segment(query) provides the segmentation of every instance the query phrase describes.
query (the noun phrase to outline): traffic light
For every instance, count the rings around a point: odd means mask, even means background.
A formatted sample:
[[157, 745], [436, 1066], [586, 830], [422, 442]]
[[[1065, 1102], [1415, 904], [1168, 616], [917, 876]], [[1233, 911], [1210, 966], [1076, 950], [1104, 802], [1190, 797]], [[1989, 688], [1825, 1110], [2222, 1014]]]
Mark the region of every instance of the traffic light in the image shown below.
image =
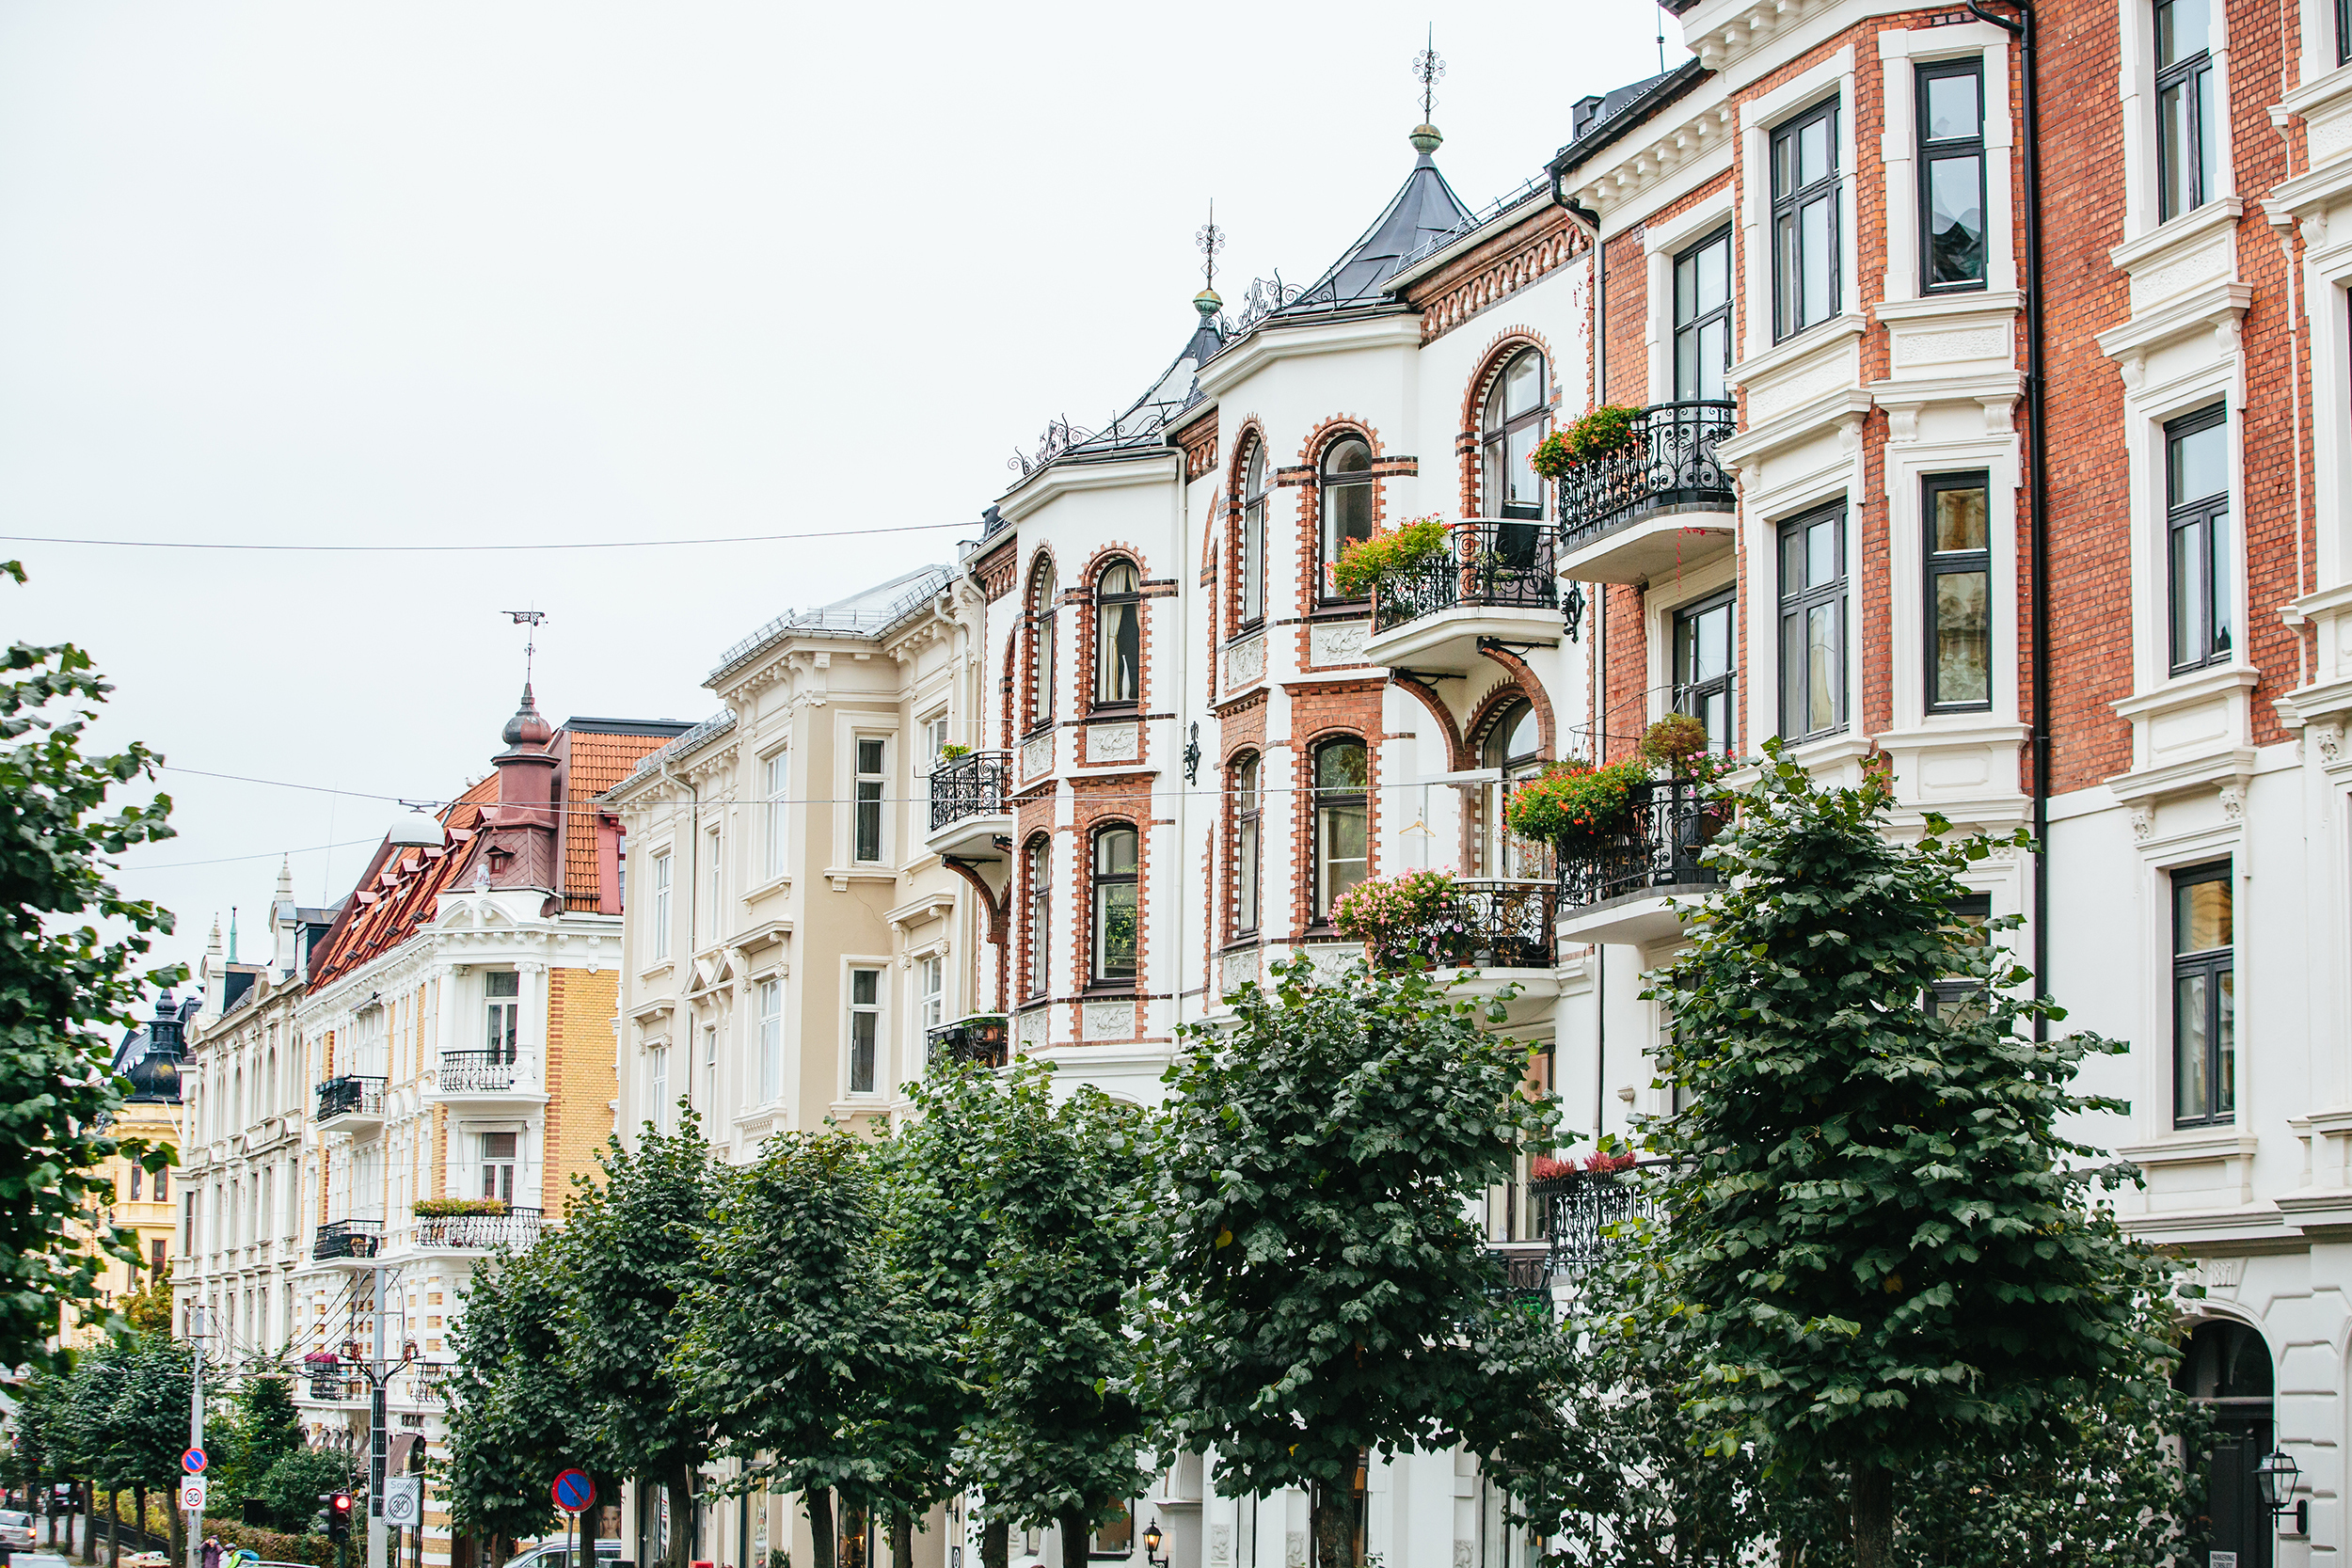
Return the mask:
[[354, 1502], [353, 1495], [347, 1491], [339, 1491], [328, 1497], [327, 1504], [327, 1534], [330, 1542], [341, 1543], [349, 1541]]

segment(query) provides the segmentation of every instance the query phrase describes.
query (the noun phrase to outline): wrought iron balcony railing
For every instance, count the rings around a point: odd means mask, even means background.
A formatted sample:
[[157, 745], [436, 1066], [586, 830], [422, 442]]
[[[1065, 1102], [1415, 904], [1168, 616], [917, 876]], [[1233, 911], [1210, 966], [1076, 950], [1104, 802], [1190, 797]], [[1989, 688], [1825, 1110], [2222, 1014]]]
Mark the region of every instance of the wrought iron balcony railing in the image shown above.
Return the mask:
[[451, 1381], [454, 1367], [447, 1363], [422, 1362], [412, 1367], [409, 1380], [409, 1402], [418, 1404], [433, 1404], [442, 1402]]
[[966, 817], [1006, 812], [1005, 798], [1010, 776], [1010, 752], [1002, 751], [979, 751], [939, 764], [930, 775], [930, 828], [934, 832]]
[[352, 1114], [380, 1117], [386, 1080], [382, 1077], [345, 1075], [326, 1081], [318, 1086], [317, 1117], [321, 1122], [334, 1117]]
[[1637, 1219], [1656, 1223], [1664, 1217], [1654, 1187], [1635, 1169], [1612, 1172], [1575, 1171], [1530, 1183], [1531, 1204], [1549, 1243], [1549, 1267], [1555, 1272], [1584, 1269], [1603, 1260], [1621, 1226]]
[[1449, 548], [1378, 584], [1375, 596], [1375, 631], [1376, 635], [1459, 606], [1549, 610], [1558, 607], [1558, 582], [1553, 570], [1555, 537], [1536, 520], [1479, 520], [1453, 524], [1448, 531]]
[[538, 1238], [544, 1216], [541, 1209], [511, 1207], [503, 1213], [421, 1215], [416, 1218], [416, 1240], [419, 1246], [484, 1249], [503, 1246], [516, 1248], [528, 1247]]
[[1488, 1253], [1500, 1264], [1502, 1278], [1496, 1293], [1511, 1298], [1526, 1301], [1549, 1301], [1555, 1273], [1553, 1258], [1542, 1243], [1488, 1243]]
[[1718, 445], [1736, 432], [1736, 405], [1728, 401], [1690, 401], [1652, 404], [1637, 415], [1625, 451], [1576, 464], [1556, 483], [1563, 549], [1575, 550], [1652, 512], [1671, 508], [1731, 509], [1735, 500], [1733, 481], [1717, 455]]
[[341, 1402], [353, 1396], [352, 1384], [338, 1371], [326, 1371], [312, 1370], [308, 1376], [310, 1399], [323, 1402]]
[[1449, 903], [1424, 922], [1402, 932], [1376, 956], [1386, 961], [1422, 961], [1442, 968], [1549, 968], [1552, 962], [1555, 887], [1550, 883], [1530, 880], [1466, 879], [1456, 881]]
[[1700, 855], [1723, 823], [1722, 808], [1706, 798], [1706, 787], [1693, 780], [1646, 782], [1634, 787], [1625, 828], [1586, 848], [1563, 847], [1559, 855], [1559, 901], [1565, 912], [1620, 896], [1662, 888], [1714, 884], [1718, 879], [1713, 869], [1700, 863]]
[[516, 1057], [503, 1050], [445, 1051], [440, 1053], [437, 1089], [443, 1095], [505, 1093], [515, 1086]]
[[934, 1067], [949, 1061], [966, 1061], [986, 1069], [1001, 1068], [1008, 1063], [1008, 1022], [1003, 1015], [977, 1015], [955, 1022], [934, 1027], [928, 1032], [928, 1060]]
[[383, 1225], [379, 1219], [345, 1219], [320, 1225], [316, 1230], [312, 1252], [313, 1259], [320, 1261], [374, 1257], [381, 1247]]

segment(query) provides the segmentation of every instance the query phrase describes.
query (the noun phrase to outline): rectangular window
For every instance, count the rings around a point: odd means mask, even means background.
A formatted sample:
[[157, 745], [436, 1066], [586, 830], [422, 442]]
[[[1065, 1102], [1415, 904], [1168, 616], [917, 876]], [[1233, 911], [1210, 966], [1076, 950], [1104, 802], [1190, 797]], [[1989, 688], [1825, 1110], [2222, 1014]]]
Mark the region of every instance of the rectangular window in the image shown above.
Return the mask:
[[[1978, 981], [1970, 976], [1936, 981], [1923, 1000], [1924, 1009], [1931, 1016], [1943, 1017], [1957, 1024], [1967, 1021], [1979, 1007], [1981, 990]], [[1990, 916], [1990, 895], [1979, 893], [1961, 895], [1950, 906], [1957, 924], [1969, 929], [1971, 945], [1983, 946], [1988, 935], [1983, 928]]]
[[2228, 661], [2232, 653], [2232, 531], [2230, 525], [2228, 435], [2225, 405], [2217, 405], [2167, 424], [2169, 635], [2170, 669], [2177, 673]]
[[849, 1093], [866, 1096], [878, 1091], [882, 970], [869, 968], [853, 968], [850, 973]]
[[2352, 0], [2335, 0], [2334, 14], [2336, 55], [2338, 64], [2352, 63]]
[[882, 814], [886, 778], [884, 771], [885, 748], [883, 739], [860, 737], [855, 742], [854, 859], [859, 862], [879, 862], [882, 857]]
[[944, 1023], [944, 990], [945, 965], [943, 957], [932, 955], [918, 959], [915, 968], [919, 1027], [927, 1031]]
[[705, 1024], [703, 1031], [703, 1085], [702, 1107], [705, 1115], [715, 1115], [717, 1106], [717, 1085], [719, 1044], [719, 1030], [716, 1024]]
[[668, 1069], [668, 1049], [665, 1044], [649, 1048], [647, 1054], [649, 1113], [646, 1118], [658, 1132], [667, 1131], [670, 1114]]
[[514, 1198], [518, 1133], [512, 1132], [495, 1132], [479, 1134], [480, 1161], [482, 1179], [481, 1196], [512, 1204]]
[[1677, 401], [1720, 400], [1726, 398], [1726, 372], [1731, 360], [1731, 230], [1726, 227], [1680, 254], [1674, 262], [1674, 313], [1675, 396]]
[[1245, 759], [1234, 771], [1235, 871], [1235, 935], [1254, 935], [1260, 927], [1260, 869], [1262, 821], [1262, 799], [1260, 789], [1260, 760], [1254, 756]]
[[2218, 123], [2211, 47], [2213, 0], [2158, 0], [2155, 6], [2158, 205], [2159, 221], [2166, 221], [2200, 207], [2218, 195]]
[[1136, 1534], [1132, 1507], [1123, 1501], [1113, 1505], [1118, 1511], [1114, 1517], [1095, 1528], [1089, 1545], [1089, 1556], [1096, 1558], [1109, 1558], [1125, 1560], [1134, 1554]]
[[760, 982], [758, 1001], [759, 1096], [761, 1104], [772, 1104], [781, 1101], [783, 1085], [783, 987], [780, 979], [771, 978]]
[[927, 775], [937, 768], [943, 760], [942, 753], [948, 743], [949, 724], [947, 717], [944, 711], [923, 722], [923, 770]]
[[1676, 611], [1674, 623], [1674, 701], [1677, 711], [1700, 719], [1708, 736], [1709, 751], [1728, 757], [1733, 752], [1733, 594], [1728, 591]]
[[1926, 706], [1932, 711], [1983, 710], [1990, 707], [1989, 475], [1981, 472], [1929, 476], [1923, 483], [1926, 578], [1925, 631]]
[[1838, 102], [1833, 98], [1775, 129], [1771, 143], [1776, 342], [1836, 315], [1839, 304], [1837, 132]]
[[154, 1176], [151, 1201], [160, 1202], [167, 1201], [169, 1195], [168, 1188], [169, 1177], [167, 1168], [154, 1172]]
[[780, 751], [764, 759], [766, 873], [771, 879], [783, 876], [787, 869], [788, 752]]
[[1928, 63], [1917, 68], [1918, 152], [1923, 293], [1984, 287], [1987, 230], [1981, 59]]
[[1844, 725], [1846, 584], [1844, 556], [1845, 510], [1840, 506], [1782, 524], [1780, 531], [1780, 733], [1785, 739], [1799, 740], [1836, 732]]
[[710, 935], [709, 940], [717, 940], [724, 926], [723, 859], [721, 831], [714, 826], [707, 835], [707, 890]]
[[653, 956], [658, 959], [670, 956], [671, 933], [672, 856], [665, 852], [656, 856], [654, 862], [654, 881], [655, 893], [651, 913]]
[[1092, 979], [1095, 984], [1131, 985], [1136, 975], [1139, 897], [1139, 833], [1131, 826], [1101, 829], [1094, 838], [1092, 940]]
[[1031, 847], [1028, 854], [1028, 893], [1026, 921], [1029, 954], [1028, 995], [1041, 997], [1050, 993], [1050, 936], [1051, 842], [1041, 837]]
[[2172, 1013], [2175, 1064], [2175, 1125], [2211, 1125], [2234, 1119], [2234, 1000], [2232, 863], [2226, 860], [2172, 873]]
[[490, 972], [485, 976], [486, 1047], [494, 1061], [514, 1062], [516, 1058], [517, 1029], [519, 1010], [519, 974], [509, 972]]
[[142, 1200], [144, 1168], [135, 1164], [130, 1166], [128, 1174], [128, 1197], [130, 1201], [138, 1201]]

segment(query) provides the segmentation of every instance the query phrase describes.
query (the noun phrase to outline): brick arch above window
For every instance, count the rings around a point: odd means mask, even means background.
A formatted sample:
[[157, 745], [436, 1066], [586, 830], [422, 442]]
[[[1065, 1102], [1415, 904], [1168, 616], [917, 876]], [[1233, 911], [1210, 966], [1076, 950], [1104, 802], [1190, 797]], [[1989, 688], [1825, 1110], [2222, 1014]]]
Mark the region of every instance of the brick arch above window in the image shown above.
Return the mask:
[[1541, 736], [1542, 755], [1558, 759], [1560, 740], [1550, 700], [1542, 682], [1521, 656], [1507, 648], [1483, 647], [1478, 651], [1502, 667], [1508, 677], [1482, 698], [1473, 714], [1472, 721], [1463, 727], [1466, 737], [1474, 737], [1466, 750], [1483, 738], [1483, 726], [1491, 722], [1502, 703], [1523, 697], [1534, 706]]
[[1562, 394], [1558, 361], [1546, 336], [1523, 325], [1504, 328], [1491, 339], [1477, 362], [1477, 369], [1467, 384], [1454, 441], [1459, 468], [1459, 515], [1466, 518], [1482, 516], [1480, 453], [1486, 401], [1502, 369], [1521, 351], [1532, 348], [1543, 355], [1548, 379], [1548, 399], [1556, 419]]
[[[1247, 483], [1249, 460], [1263, 450], [1267, 461], [1265, 498], [1269, 537], [1274, 491], [1280, 483], [1264, 430], [1255, 415], [1244, 419], [1233, 439], [1224, 491], [1213, 515], [1219, 524], [1206, 531], [1211, 542], [1222, 542], [1217, 551], [1230, 569], [1218, 584], [1215, 602], [1222, 626], [1234, 629], [1262, 618], [1249, 615], [1244, 578]], [[1272, 563], [1269, 559], [1259, 561], [1259, 572], [1265, 573]]]
[[1065, 587], [1065, 593], [1080, 597], [1077, 635], [1072, 654], [1079, 662], [1073, 667], [1081, 682], [1079, 710], [1082, 714], [1104, 705], [1098, 701], [1096, 658], [1100, 622], [1097, 595], [1105, 572], [1118, 563], [1124, 562], [1135, 570], [1140, 597], [1135, 601], [1138, 643], [1136, 701], [1114, 705], [1118, 713], [1136, 712], [1149, 699], [1151, 677], [1150, 626], [1144, 608], [1156, 594], [1149, 585], [1144, 553], [1130, 541], [1112, 541], [1098, 546], [1083, 565], [1081, 578]]
[[1435, 688], [1413, 676], [1392, 672], [1391, 675], [1391, 684], [1415, 698], [1428, 713], [1436, 724], [1446, 750], [1448, 771], [1458, 771], [1470, 767], [1461, 728], [1455, 722], [1442, 697]]
[[[1054, 599], [1059, 599], [1064, 584], [1051, 547], [1041, 544], [1033, 553], [1022, 579], [1021, 620], [1018, 641], [1018, 668], [1013, 708], [1019, 717], [1018, 733], [1026, 735], [1040, 726], [1041, 719], [1054, 717], [1050, 709], [1041, 716], [1037, 700], [1039, 674], [1037, 667], [1038, 641], [1037, 611], [1055, 608], [1051, 603], [1040, 606], [1040, 585], [1050, 576], [1055, 588]], [[1057, 634], [1054, 653], [1056, 668], [1047, 673], [1057, 686], [1060, 664], [1068, 653], [1059, 647]]]
[[[1415, 472], [1413, 466], [1401, 467], [1389, 459], [1376, 429], [1358, 415], [1344, 414], [1327, 419], [1312, 429], [1300, 449], [1298, 466], [1276, 470], [1275, 483], [1298, 486], [1299, 496], [1295, 560], [1296, 572], [1295, 614], [1305, 617], [1327, 602], [1323, 592], [1327, 562], [1322, 559], [1324, 531], [1322, 469], [1333, 448], [1351, 437], [1364, 442], [1370, 457], [1370, 527], [1376, 531], [1386, 518], [1386, 480], [1391, 474]], [[1302, 665], [1306, 659], [1303, 629], [1300, 656]]]

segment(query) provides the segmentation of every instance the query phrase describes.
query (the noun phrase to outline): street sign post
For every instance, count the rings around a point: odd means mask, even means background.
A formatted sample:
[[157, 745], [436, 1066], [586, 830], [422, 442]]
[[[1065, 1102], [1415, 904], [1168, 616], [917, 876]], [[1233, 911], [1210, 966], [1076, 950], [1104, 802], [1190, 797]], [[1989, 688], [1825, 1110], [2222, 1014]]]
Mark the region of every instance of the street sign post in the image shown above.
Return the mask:
[[192, 1513], [199, 1513], [205, 1509], [207, 1500], [207, 1488], [205, 1479], [200, 1475], [190, 1475], [183, 1478], [180, 1487], [179, 1497], [181, 1509]]
[[384, 1517], [387, 1526], [415, 1529], [421, 1523], [422, 1510], [421, 1506], [422, 1478], [418, 1476], [403, 1476], [389, 1479], [386, 1484]]
[[199, 1476], [203, 1474], [208, 1463], [206, 1454], [201, 1448], [191, 1447], [183, 1453], [183, 1466], [185, 1473], [192, 1476]]
[[568, 1513], [581, 1513], [594, 1505], [596, 1490], [592, 1478], [576, 1467], [560, 1472], [551, 1484], [551, 1497], [558, 1508]]

